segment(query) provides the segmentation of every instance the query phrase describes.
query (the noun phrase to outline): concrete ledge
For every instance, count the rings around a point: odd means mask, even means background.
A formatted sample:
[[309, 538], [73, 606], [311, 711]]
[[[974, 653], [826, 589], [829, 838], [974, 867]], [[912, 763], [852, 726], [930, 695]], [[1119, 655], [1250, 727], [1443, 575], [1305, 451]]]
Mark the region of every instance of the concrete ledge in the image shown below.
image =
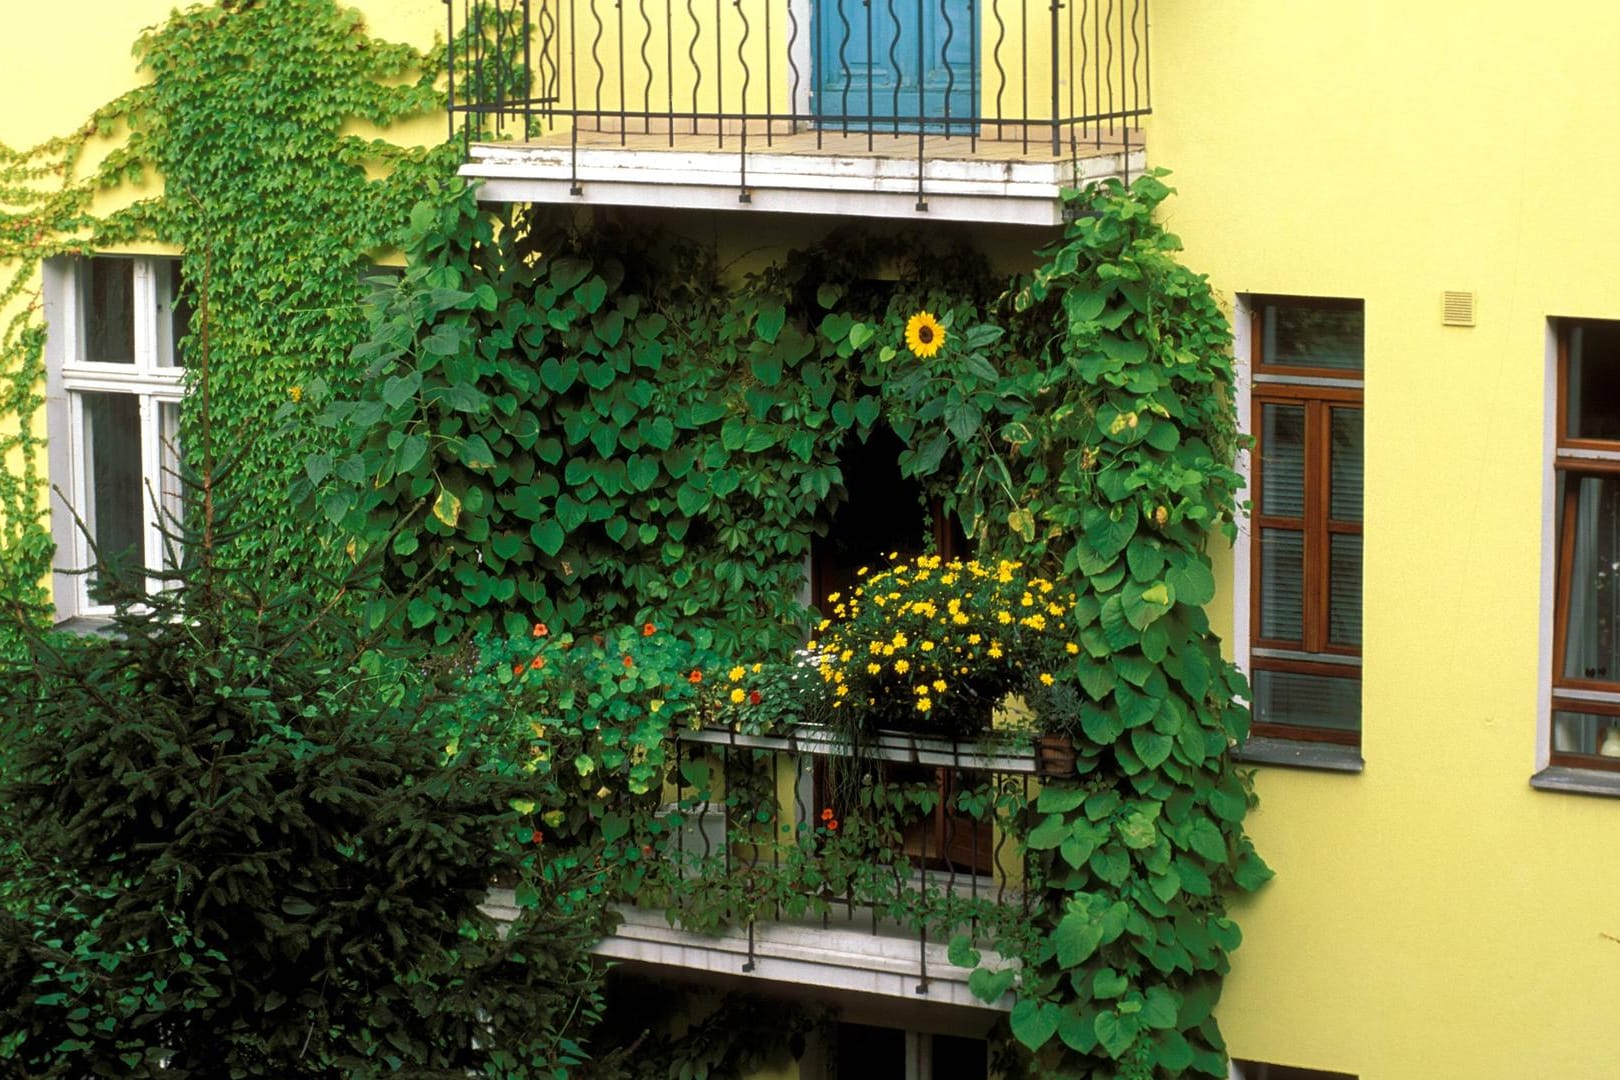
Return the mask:
[[1257, 737], [1250, 739], [1232, 752], [1233, 760], [1247, 764], [1273, 765], [1332, 772], [1361, 773], [1366, 765], [1359, 748], [1335, 744], [1298, 740]]
[[1620, 797], [1620, 773], [1578, 769], [1562, 766], [1550, 766], [1533, 775], [1530, 779], [1530, 785], [1538, 790], [1595, 796]]

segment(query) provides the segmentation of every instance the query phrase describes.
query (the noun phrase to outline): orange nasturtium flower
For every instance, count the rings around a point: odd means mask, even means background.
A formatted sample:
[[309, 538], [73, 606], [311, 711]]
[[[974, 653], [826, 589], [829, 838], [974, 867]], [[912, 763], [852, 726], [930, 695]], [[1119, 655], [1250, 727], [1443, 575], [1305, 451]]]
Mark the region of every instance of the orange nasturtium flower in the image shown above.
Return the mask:
[[549, 629], [545, 623], [541, 622], [537, 622], [533, 625], [532, 632], [532, 636], [538, 638], [548, 637], [549, 633]]
[[648, 637], [653, 636], [656, 632], [656, 627], [654, 623], [649, 621], [643, 624], [641, 631], [643, 637]]
[[700, 684], [703, 678], [702, 673], [699, 669], [693, 669], [687, 677], [688, 682], [694, 685]]

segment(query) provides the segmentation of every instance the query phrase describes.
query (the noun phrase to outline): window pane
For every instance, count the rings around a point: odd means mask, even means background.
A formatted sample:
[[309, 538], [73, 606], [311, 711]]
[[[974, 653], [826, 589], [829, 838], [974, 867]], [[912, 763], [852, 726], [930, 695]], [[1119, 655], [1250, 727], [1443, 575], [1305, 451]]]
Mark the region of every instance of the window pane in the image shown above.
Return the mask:
[[133, 260], [98, 258], [86, 261], [82, 295], [84, 307], [85, 362], [134, 364], [134, 265]]
[[159, 264], [160, 291], [162, 296], [159, 313], [160, 320], [166, 319], [167, 332], [159, 347], [157, 362], [159, 366], [183, 366], [182, 344], [190, 333], [193, 310], [191, 298], [182, 288], [181, 260], [172, 259]]
[[1264, 364], [1327, 368], [1338, 370], [1360, 370], [1363, 366], [1363, 313], [1360, 306], [1313, 306], [1303, 303], [1272, 302], [1264, 305], [1262, 355]]
[[177, 402], [160, 402], [159, 407], [159, 459], [161, 463], [159, 485], [163, 518], [160, 524], [165, 534], [162, 539], [164, 566], [172, 568], [177, 564], [172, 556], [177, 554], [182, 521], [181, 479], [179, 474], [180, 444], [180, 410]]
[[142, 467], [139, 398], [133, 395], [109, 393], [83, 393], [83, 406], [87, 492], [86, 523], [102, 563], [122, 562], [125, 566], [138, 566], [144, 561]]
[[[1620, 477], [1564, 474], [1564, 484], [1574, 485], [1576, 503], [1572, 522], [1566, 514], [1559, 524], [1561, 530], [1572, 526], [1575, 530], [1572, 565], [1560, 568], [1560, 581], [1568, 579], [1563, 674], [1566, 679], [1620, 682], [1620, 589], [1615, 578], [1620, 567]], [[1565, 551], [1562, 534], [1558, 551]]]
[[1589, 321], [1574, 325], [1569, 332], [1569, 368], [1566, 389], [1566, 427], [1569, 437], [1591, 439], [1620, 439], [1620, 322]]
[[1363, 411], [1358, 408], [1331, 408], [1330, 500], [1330, 517], [1337, 521], [1361, 521], [1363, 509]]
[[1306, 411], [1304, 406], [1267, 404], [1261, 406], [1260, 450], [1261, 454], [1261, 512], [1269, 515], [1302, 518], [1304, 514], [1304, 484]]
[[1553, 714], [1553, 749], [1558, 752], [1616, 757], [1620, 757], [1620, 717], [1602, 714], [1555, 710]]
[[1362, 536], [1358, 534], [1335, 534], [1330, 535], [1329, 625], [1328, 633], [1330, 644], [1359, 647], [1361, 643]]
[[1255, 716], [1258, 722], [1345, 731], [1359, 730], [1360, 702], [1360, 680], [1355, 678], [1272, 671], [1261, 669], [1253, 673]]
[[1261, 531], [1260, 636], [1265, 639], [1298, 642], [1303, 640], [1303, 533], [1290, 530], [1266, 529]]

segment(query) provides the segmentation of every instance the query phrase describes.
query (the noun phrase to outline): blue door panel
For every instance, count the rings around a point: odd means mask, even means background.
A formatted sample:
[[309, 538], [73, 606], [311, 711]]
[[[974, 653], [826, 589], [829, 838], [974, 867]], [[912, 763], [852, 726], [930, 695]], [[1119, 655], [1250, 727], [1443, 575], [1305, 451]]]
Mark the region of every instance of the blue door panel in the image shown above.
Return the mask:
[[824, 128], [858, 130], [947, 130], [946, 120], [963, 121], [960, 130], [966, 133], [968, 120], [977, 114], [978, 83], [974, 0], [883, 0], [812, 0], [814, 85], [812, 110]]

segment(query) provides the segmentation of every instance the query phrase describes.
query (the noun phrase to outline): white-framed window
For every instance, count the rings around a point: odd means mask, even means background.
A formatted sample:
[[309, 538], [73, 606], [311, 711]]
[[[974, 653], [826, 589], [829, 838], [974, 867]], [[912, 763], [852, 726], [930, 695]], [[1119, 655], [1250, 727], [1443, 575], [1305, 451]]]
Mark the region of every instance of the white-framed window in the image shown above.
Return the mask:
[[184, 393], [184, 368], [179, 346], [189, 332], [190, 306], [182, 288], [178, 258], [99, 255], [50, 261], [46, 266], [47, 412], [51, 476], [59, 493], [52, 502], [52, 532], [57, 548], [54, 588], [58, 619], [108, 614], [112, 609], [97, 598], [97, 560], [155, 569], [172, 562], [162, 523], [178, 519], [180, 497], [178, 471], [180, 403]]

